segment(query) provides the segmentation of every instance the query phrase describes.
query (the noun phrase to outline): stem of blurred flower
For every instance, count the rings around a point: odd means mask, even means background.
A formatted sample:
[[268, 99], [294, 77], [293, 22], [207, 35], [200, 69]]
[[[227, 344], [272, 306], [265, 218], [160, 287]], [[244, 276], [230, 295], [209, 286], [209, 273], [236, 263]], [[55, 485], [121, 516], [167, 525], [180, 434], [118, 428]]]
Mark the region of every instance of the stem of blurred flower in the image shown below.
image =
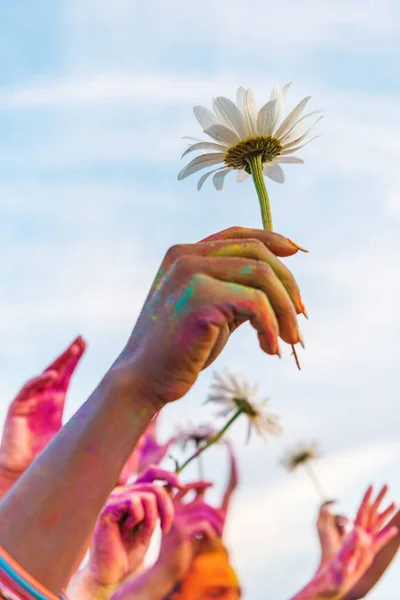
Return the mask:
[[[199, 478], [200, 480], [204, 480], [204, 466], [202, 454], [200, 453], [197, 458], [198, 469], [199, 473]], [[199, 450], [200, 446], [200, 442], [196, 442], [196, 451]]]
[[176, 470], [176, 473], [181, 473], [184, 468], [188, 465], [195, 459], [199, 457], [205, 450], [216, 443], [220, 441], [220, 440], [229, 428], [237, 419], [244, 411], [241, 409], [234, 413], [234, 414], [227, 422], [218, 433], [209, 440], [205, 445], [201, 447], [190, 457]]
[[272, 222], [272, 216], [269, 198], [265, 183], [263, 171], [262, 156], [259, 154], [247, 157], [247, 162], [250, 170], [259, 200], [262, 219], [263, 226], [265, 230], [272, 231], [273, 227]]
[[308, 461], [304, 463], [304, 466], [316, 490], [322, 501], [326, 501], [326, 496], [312, 467], [309, 461]]

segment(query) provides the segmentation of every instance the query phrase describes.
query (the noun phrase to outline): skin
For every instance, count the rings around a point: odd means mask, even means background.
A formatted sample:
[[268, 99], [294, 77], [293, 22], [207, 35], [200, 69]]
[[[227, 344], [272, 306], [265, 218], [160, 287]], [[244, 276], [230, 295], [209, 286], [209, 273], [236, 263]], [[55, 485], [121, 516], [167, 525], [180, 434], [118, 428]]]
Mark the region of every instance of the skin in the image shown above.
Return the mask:
[[224, 515], [224, 522], [226, 522], [227, 516], [232, 499], [232, 497], [237, 488], [238, 484], [238, 473], [237, 462], [234, 450], [232, 445], [229, 440], [225, 440], [225, 443], [228, 450], [230, 462], [230, 474], [229, 478], [224, 494], [222, 502], [221, 509]]
[[[223, 515], [204, 501], [203, 496], [205, 489], [211, 485], [202, 481], [187, 485], [175, 495], [174, 500], [175, 513], [173, 526], [169, 532], [163, 534], [159, 556], [154, 566], [119, 588], [111, 600], [145, 600], [162, 600], [170, 594], [176, 583], [184, 578], [190, 570], [196, 555], [203, 540], [212, 540], [222, 535], [223, 521]], [[190, 502], [184, 502], [185, 496], [194, 489], [196, 497]]]
[[[298, 287], [292, 275], [277, 257], [294, 255], [299, 249], [289, 240], [272, 232], [232, 228], [214, 237], [214, 241], [185, 246], [175, 246], [166, 255], [132, 333], [124, 349], [92, 395], [21, 477], [0, 503], [0, 545], [40, 583], [53, 592], [59, 593], [72, 574], [77, 559], [92, 531], [98, 514], [112, 490], [128, 457], [156, 413], [166, 404], [182, 398], [190, 389], [203, 369], [210, 365], [221, 352], [233, 331], [247, 320], [257, 332], [261, 350], [272, 355], [279, 354], [278, 335], [290, 343], [298, 343], [298, 327], [296, 315], [302, 305]], [[250, 266], [252, 273], [243, 275], [243, 269]]]
[[86, 345], [82, 337], [77, 337], [61, 355], [57, 358], [38, 376], [28, 381], [23, 387], [11, 403], [6, 417], [0, 449], [0, 494], [4, 495], [62, 428], [62, 421], [65, 402], [67, 393], [72, 376], [85, 350]]
[[[329, 561], [332, 554], [338, 550], [346, 533], [344, 525], [349, 522], [347, 518], [340, 515], [335, 515], [330, 512], [328, 506], [331, 503], [326, 503], [322, 505], [319, 515], [317, 525], [321, 546], [321, 565], [325, 562]], [[377, 554], [372, 563], [363, 576], [351, 590], [345, 595], [344, 600], [357, 600], [366, 596], [372, 588], [380, 579], [390, 564], [397, 551], [400, 541], [399, 533], [384, 546]], [[385, 528], [389, 529], [392, 527], [399, 527], [400, 523], [399, 511], [398, 511]], [[388, 488], [384, 486], [381, 493], [385, 494]]]
[[329, 562], [322, 567], [308, 585], [295, 596], [291, 600], [319, 600], [323, 598], [333, 598], [337, 600], [343, 599], [361, 579], [370, 567], [377, 553], [397, 535], [397, 529], [384, 527], [387, 520], [393, 513], [395, 509], [393, 503], [385, 510], [380, 510], [382, 502], [387, 490], [386, 486], [382, 489], [374, 500], [371, 485], [364, 496], [357, 513], [352, 531], [342, 538], [340, 546]]
[[162, 532], [167, 534], [173, 525], [174, 509], [171, 497], [164, 487], [150, 482], [153, 478], [163, 480], [171, 489], [182, 487], [176, 475], [159, 469], [153, 469], [134, 484], [116, 488], [109, 498], [97, 521], [92, 538], [88, 564], [72, 578], [68, 588], [69, 597], [79, 600], [98, 598], [107, 600], [126, 578], [135, 574], [141, 565], [149, 546], [154, 531], [159, 519]]

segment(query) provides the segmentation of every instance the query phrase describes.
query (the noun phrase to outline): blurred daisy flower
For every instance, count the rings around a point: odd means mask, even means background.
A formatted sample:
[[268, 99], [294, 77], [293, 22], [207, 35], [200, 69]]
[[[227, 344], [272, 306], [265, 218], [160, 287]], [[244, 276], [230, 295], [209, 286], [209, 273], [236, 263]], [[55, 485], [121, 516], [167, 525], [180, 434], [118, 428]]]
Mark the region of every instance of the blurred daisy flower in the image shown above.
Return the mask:
[[248, 432], [247, 441], [249, 440], [252, 430], [255, 429], [258, 434], [263, 437], [267, 435], [280, 435], [282, 432], [282, 428], [279, 422], [279, 417], [266, 411], [265, 407], [269, 401], [269, 397], [255, 403], [254, 399], [258, 390], [258, 385], [250, 387], [246, 380], [239, 381], [235, 376], [226, 371], [224, 377], [216, 373], [214, 375], [214, 382], [211, 387], [212, 391], [205, 402], [212, 402], [218, 404], [222, 407], [220, 411], [216, 413], [216, 416], [226, 417], [231, 416], [228, 426], [241, 415], [244, 414], [248, 417]]
[[279, 435], [283, 432], [279, 422], [279, 417], [266, 411], [264, 406], [268, 403], [269, 399], [265, 399], [256, 403], [254, 399], [258, 386], [250, 387], [248, 383], [244, 380], [241, 382], [233, 375], [226, 371], [225, 378], [214, 372], [214, 382], [211, 386], [211, 391], [205, 403], [212, 402], [220, 405], [222, 409], [215, 414], [219, 417], [229, 417], [227, 421], [223, 427], [210, 436], [208, 440], [197, 448], [196, 452], [181, 465], [177, 470], [178, 474], [189, 464], [195, 459], [199, 458], [202, 453], [208, 448], [221, 441], [232, 424], [242, 415], [246, 415], [248, 420], [248, 430], [247, 441], [249, 441], [252, 430], [255, 429], [258, 434], [263, 437], [267, 435]]
[[300, 164], [304, 161], [293, 154], [317, 137], [307, 139], [312, 130], [320, 120], [321, 116], [310, 125], [309, 118], [323, 111], [317, 110], [302, 114], [311, 97], [303, 98], [284, 119], [284, 106], [290, 83], [281, 89], [278, 85], [274, 86], [269, 100], [258, 110], [255, 103], [252, 90], [241, 87], [237, 90], [236, 103], [225, 97], [219, 97], [213, 100], [213, 110], [200, 106], [194, 106], [194, 114], [204, 132], [213, 141], [204, 141], [197, 138], [188, 138], [194, 141], [183, 153], [182, 158], [193, 152], [201, 153], [183, 168], [178, 175], [179, 181], [203, 169], [221, 165], [215, 169], [210, 170], [200, 177], [197, 187], [199, 191], [206, 180], [212, 175], [215, 188], [221, 191], [226, 175], [236, 169], [238, 182], [244, 181], [251, 174], [259, 199], [264, 229], [272, 230], [272, 220], [268, 194], [265, 186], [264, 175], [277, 182], [284, 183], [285, 177], [281, 164]]
[[320, 456], [318, 445], [315, 443], [300, 443], [295, 447], [286, 453], [281, 462], [281, 463], [287, 470], [291, 472], [302, 466], [305, 468], [317, 492], [322, 499], [325, 499], [325, 495], [317, 477], [311, 464], [316, 459]]
[[176, 443], [184, 450], [192, 442], [197, 448], [205, 444], [217, 434], [217, 430], [209, 424], [203, 424], [195, 426], [189, 423], [186, 427], [177, 428], [174, 438]]

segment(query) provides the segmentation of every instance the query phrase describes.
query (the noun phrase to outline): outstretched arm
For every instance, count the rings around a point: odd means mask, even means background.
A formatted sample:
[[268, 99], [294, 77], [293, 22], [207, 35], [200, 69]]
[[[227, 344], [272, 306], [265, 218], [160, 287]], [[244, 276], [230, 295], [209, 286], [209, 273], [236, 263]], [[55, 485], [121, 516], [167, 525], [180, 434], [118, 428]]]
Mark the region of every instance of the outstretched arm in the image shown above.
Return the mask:
[[248, 320], [257, 332], [261, 349], [269, 355], [279, 355], [278, 336], [291, 345], [300, 342], [296, 314], [303, 311], [299, 289], [291, 273], [277, 257], [294, 255], [298, 250], [290, 240], [272, 232], [231, 228], [197, 244], [175, 246], [167, 254], [125, 349], [89, 399], [22, 476], [0, 503], [0, 545], [24, 568], [44, 586], [57, 593], [68, 581], [77, 557], [93, 529], [97, 516], [115, 484], [128, 457], [153, 417], [165, 404], [183, 397], [196, 381], [200, 371], [210, 365], [223, 349], [230, 335], [240, 325]]

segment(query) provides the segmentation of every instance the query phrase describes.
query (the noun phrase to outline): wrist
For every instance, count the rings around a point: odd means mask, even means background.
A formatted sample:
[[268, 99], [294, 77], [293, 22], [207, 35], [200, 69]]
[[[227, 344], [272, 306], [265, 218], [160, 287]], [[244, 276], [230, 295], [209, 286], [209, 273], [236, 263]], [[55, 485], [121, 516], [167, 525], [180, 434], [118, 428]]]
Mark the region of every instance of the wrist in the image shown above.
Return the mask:
[[68, 596], [77, 600], [109, 600], [119, 585], [105, 585], [98, 583], [88, 567], [85, 567], [76, 573], [71, 579], [67, 589]]
[[144, 415], [148, 415], [151, 420], [166, 403], [154, 393], [152, 386], [143, 375], [143, 371], [137, 359], [133, 358], [126, 359], [123, 352], [105, 377], [114, 383], [112, 384], [117, 388], [117, 392], [121, 397], [126, 397], [131, 402], [135, 409]]
[[169, 594], [174, 587], [175, 583], [160, 563], [155, 564], [132, 579], [128, 580], [125, 584], [121, 585], [113, 596], [111, 600], [131, 600], [133, 597], [136, 600], [162, 600]]

